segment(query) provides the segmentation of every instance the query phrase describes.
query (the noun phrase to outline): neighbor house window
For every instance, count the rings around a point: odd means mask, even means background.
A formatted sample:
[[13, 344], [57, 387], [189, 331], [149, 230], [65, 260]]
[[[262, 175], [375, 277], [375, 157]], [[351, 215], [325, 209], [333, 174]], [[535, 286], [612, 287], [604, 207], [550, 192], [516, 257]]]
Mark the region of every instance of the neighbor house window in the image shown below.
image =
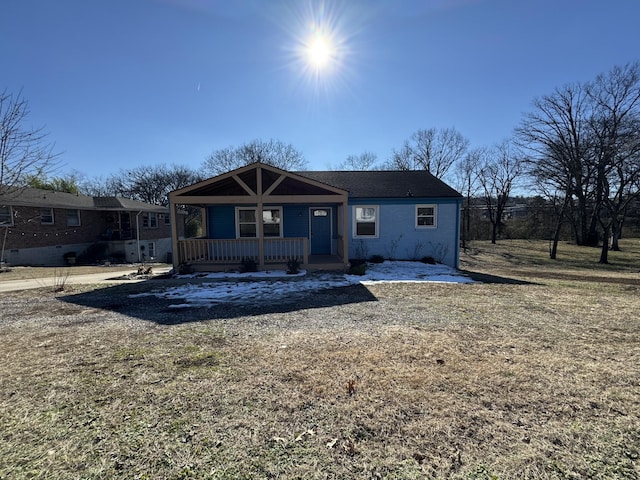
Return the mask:
[[416, 228], [433, 228], [437, 226], [437, 209], [436, 205], [416, 205]]
[[[236, 236], [239, 238], [253, 238], [257, 237], [258, 228], [257, 227], [257, 219], [258, 217], [256, 208], [236, 208]], [[275, 208], [267, 208], [263, 209], [262, 220], [264, 237], [282, 237], [282, 210], [280, 206]]]
[[13, 224], [13, 217], [12, 210], [11, 206], [0, 206], [0, 226], [12, 226]]
[[379, 225], [379, 206], [353, 206], [353, 238], [364, 237], [378, 237]]
[[41, 208], [40, 216], [41, 218], [41, 224], [54, 224], [54, 216], [53, 209], [51, 208]]
[[148, 245], [148, 252], [149, 260], [155, 259], [156, 255], [156, 251], [155, 253], [156, 247], [155, 242], [149, 242]]
[[170, 225], [170, 214], [165, 214], [163, 215], [164, 219], [164, 224], [166, 225]]
[[78, 210], [67, 210], [66, 214], [67, 218], [67, 226], [80, 226], [80, 211]]
[[146, 212], [144, 213], [143, 214], [143, 228], [158, 228], [158, 223], [157, 214], [153, 212]]

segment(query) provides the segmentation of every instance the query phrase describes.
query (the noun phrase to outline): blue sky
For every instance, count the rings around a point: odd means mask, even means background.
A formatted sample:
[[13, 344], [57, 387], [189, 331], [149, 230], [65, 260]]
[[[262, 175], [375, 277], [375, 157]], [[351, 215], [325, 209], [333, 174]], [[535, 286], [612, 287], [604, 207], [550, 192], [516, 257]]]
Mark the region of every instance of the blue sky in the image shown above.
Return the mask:
[[[30, 106], [30, 123], [45, 127], [61, 154], [61, 173], [77, 171], [89, 177], [106, 176], [123, 168], [152, 164], [182, 164], [197, 168], [211, 151], [253, 140], [274, 138], [295, 146], [302, 152], [313, 170], [335, 167], [349, 155], [371, 150], [382, 162], [417, 129], [454, 127], [469, 139], [472, 147], [489, 146], [507, 137], [535, 98], [569, 82], [589, 80], [612, 67], [640, 59], [640, 2], [633, 0], [352, 0], [337, 1], [270, 0], [3, 0], [0, 19], [0, 89], [23, 93]], [[332, 62], [324, 69], [312, 69], [303, 48], [317, 32], [324, 32], [333, 46]]]

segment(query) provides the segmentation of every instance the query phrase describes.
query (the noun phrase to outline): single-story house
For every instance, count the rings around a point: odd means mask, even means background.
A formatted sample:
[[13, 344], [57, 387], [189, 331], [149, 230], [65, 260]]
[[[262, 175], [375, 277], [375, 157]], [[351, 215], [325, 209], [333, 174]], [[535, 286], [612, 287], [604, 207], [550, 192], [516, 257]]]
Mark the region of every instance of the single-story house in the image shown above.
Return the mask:
[[453, 267], [458, 267], [461, 194], [426, 171], [319, 171], [289, 172], [261, 163], [253, 163], [246, 166], [169, 193], [170, 211], [173, 216], [185, 205], [201, 206], [204, 238], [182, 238], [174, 228], [173, 237], [174, 269], [184, 264], [195, 270], [217, 270], [239, 265], [244, 259], [251, 258], [263, 269], [285, 264], [295, 257], [305, 269], [345, 268], [350, 259], [367, 259], [376, 254], [389, 259], [419, 259], [428, 257]]
[[[171, 228], [168, 208], [119, 197], [97, 197], [30, 188], [20, 189], [4, 189], [0, 196], [0, 244], [1, 260], [10, 265], [33, 265], [54, 266], [73, 263], [73, 258], [94, 257], [98, 260], [110, 260], [128, 262], [149, 261], [153, 259], [171, 262]], [[176, 225], [177, 231], [184, 232], [184, 225]]]

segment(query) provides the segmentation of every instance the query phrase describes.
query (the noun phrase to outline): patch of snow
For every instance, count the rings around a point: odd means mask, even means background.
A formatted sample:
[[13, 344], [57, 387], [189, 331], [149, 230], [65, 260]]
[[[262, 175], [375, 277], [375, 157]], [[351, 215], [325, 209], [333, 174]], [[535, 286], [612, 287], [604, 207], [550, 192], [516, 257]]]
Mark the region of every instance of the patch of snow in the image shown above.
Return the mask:
[[474, 282], [469, 278], [464, 276], [457, 270], [442, 264], [431, 265], [420, 262], [404, 261], [386, 261], [379, 264], [368, 263], [366, 272], [363, 276], [347, 275], [345, 277], [354, 277], [360, 279], [360, 283], [365, 284], [388, 282], [435, 282], [458, 283], [469, 283]]
[[171, 308], [210, 307], [219, 304], [256, 304], [276, 302], [294, 296], [322, 290], [359, 284], [365, 285], [389, 282], [427, 282], [472, 283], [473, 281], [456, 270], [445, 265], [429, 265], [419, 262], [395, 261], [386, 261], [380, 264], [368, 264], [365, 276], [330, 273], [316, 273], [307, 275], [306, 270], [294, 275], [290, 275], [283, 271], [269, 271], [240, 274], [232, 272], [209, 273], [205, 275], [181, 275], [176, 278], [201, 278], [219, 280], [215, 282], [206, 282], [167, 288], [163, 291], [130, 295], [131, 298], [153, 296], [181, 302], [171, 305]]

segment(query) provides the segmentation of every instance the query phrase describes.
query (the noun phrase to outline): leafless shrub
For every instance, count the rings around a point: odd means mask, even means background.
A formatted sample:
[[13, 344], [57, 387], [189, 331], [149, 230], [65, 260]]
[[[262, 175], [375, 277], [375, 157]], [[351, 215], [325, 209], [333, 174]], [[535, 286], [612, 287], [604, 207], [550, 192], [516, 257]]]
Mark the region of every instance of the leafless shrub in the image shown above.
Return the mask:
[[53, 292], [57, 293], [62, 292], [66, 290], [70, 274], [68, 270], [58, 271], [60, 270], [54, 270], [53, 283]]

